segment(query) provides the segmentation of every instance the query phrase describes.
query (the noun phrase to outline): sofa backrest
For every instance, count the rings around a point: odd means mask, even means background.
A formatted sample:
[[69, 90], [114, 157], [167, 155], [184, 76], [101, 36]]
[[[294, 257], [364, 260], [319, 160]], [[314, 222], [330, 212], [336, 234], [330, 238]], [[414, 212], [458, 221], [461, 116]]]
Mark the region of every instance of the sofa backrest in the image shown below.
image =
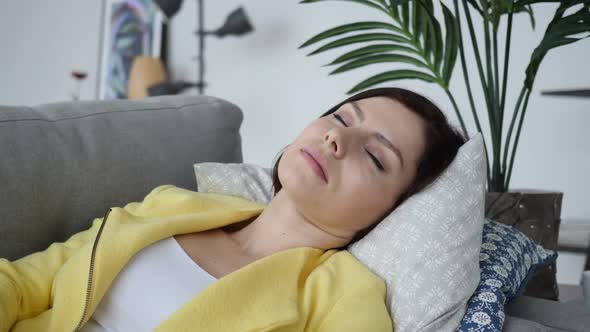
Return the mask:
[[191, 190], [197, 189], [192, 165], [197, 162], [243, 162], [239, 129], [243, 119], [242, 111], [235, 105], [217, 97], [192, 95], [153, 97], [137, 100], [59, 102], [31, 107], [0, 106], [0, 257], [13, 260], [46, 248], [53, 242], [65, 240], [74, 233], [89, 228], [93, 219], [104, 216], [108, 208], [142, 200], [156, 185], [171, 184]]

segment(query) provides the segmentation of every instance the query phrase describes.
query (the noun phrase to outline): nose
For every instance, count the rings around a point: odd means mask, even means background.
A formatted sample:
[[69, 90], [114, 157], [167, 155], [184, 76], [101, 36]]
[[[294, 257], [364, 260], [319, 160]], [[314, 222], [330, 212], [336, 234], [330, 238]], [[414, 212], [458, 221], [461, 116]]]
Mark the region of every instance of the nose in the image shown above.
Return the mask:
[[324, 135], [324, 143], [329, 146], [328, 147], [328, 151], [336, 158], [341, 158], [343, 151], [342, 139], [340, 133], [336, 132], [335, 128], [327, 131]]
[[[333, 127], [324, 134], [324, 144], [328, 145], [328, 150], [334, 157], [338, 159], [343, 157], [351, 147], [351, 145], [364, 145], [364, 143], [368, 138], [368, 133], [359, 128], [345, 128]], [[356, 151], [356, 148], [352, 149]]]

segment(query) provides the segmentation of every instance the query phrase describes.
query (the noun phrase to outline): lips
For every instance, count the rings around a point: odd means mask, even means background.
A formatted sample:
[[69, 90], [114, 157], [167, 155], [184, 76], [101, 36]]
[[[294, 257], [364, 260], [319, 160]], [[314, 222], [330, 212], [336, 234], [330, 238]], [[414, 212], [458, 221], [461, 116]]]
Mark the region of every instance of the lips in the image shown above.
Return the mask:
[[313, 162], [315, 162], [319, 169], [321, 177], [322, 177], [327, 184], [328, 181], [328, 174], [326, 164], [326, 162], [322, 155], [317, 151], [312, 148], [307, 147], [302, 149], [303, 154], [304, 153], [311, 158]]

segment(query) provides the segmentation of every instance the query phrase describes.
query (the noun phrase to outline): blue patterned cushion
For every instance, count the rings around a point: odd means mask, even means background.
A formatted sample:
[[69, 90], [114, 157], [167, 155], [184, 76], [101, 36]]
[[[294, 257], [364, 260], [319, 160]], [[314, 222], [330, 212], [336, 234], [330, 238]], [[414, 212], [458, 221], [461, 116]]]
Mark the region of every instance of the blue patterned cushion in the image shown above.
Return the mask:
[[505, 319], [504, 305], [508, 303], [523, 293], [529, 280], [539, 270], [555, 261], [557, 257], [557, 252], [543, 248], [518, 230], [514, 228], [486, 218], [484, 225], [482, 237], [482, 244], [480, 254], [480, 267], [481, 275], [480, 282], [478, 287], [468, 302], [467, 310], [458, 331], [501, 331]]

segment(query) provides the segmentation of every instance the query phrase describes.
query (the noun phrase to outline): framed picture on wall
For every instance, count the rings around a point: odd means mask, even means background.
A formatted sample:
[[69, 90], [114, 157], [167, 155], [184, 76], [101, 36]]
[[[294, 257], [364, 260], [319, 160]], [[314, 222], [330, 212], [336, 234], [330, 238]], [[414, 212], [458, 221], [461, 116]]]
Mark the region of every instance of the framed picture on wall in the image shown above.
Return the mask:
[[157, 57], [161, 56], [164, 16], [152, 0], [103, 0], [103, 6], [101, 24], [99, 68], [97, 95], [97, 99], [101, 100], [108, 99], [127, 99], [127, 86], [129, 73], [133, 61], [136, 56], [141, 55]]

